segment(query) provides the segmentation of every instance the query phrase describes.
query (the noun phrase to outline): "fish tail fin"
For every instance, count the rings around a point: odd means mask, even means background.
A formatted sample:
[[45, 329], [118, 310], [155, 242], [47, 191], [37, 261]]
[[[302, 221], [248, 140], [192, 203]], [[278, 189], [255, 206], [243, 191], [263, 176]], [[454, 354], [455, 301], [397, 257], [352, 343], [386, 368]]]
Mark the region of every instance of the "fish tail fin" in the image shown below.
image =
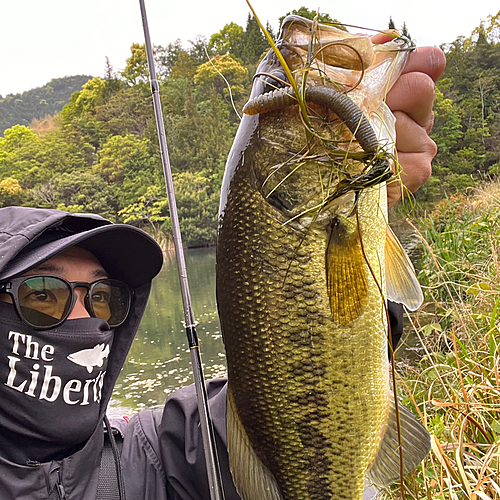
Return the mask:
[[407, 309], [411, 311], [417, 310], [421, 305], [423, 301], [423, 294], [414, 269], [411, 262], [391, 228], [387, 225], [387, 234], [385, 248], [386, 279], [387, 297], [391, 301], [404, 304]]
[[407, 474], [417, 467], [430, 451], [431, 443], [430, 435], [426, 428], [416, 419], [413, 413], [398, 403], [399, 415], [399, 427], [398, 425], [395, 404], [392, 398], [388, 422], [380, 448], [373, 464], [367, 474], [368, 478], [377, 486], [384, 487], [399, 479], [401, 475], [400, 466], [400, 452], [398, 435], [401, 431], [401, 441], [403, 461], [403, 476]]
[[228, 389], [227, 406], [227, 436], [230, 467], [234, 483], [240, 497], [244, 500], [282, 500], [282, 496], [280, 492], [274, 476], [258, 457], [252, 446], [236, 411], [235, 404], [230, 389]]

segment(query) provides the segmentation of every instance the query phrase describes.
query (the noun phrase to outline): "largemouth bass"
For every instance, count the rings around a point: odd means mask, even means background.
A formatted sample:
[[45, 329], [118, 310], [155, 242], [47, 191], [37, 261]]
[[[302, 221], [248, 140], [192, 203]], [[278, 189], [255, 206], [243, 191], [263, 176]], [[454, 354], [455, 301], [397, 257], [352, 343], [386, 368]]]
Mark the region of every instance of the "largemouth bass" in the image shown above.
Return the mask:
[[409, 46], [401, 39], [376, 47], [368, 39], [291, 15], [284, 20], [279, 48], [296, 80], [307, 107], [305, 117], [277, 56], [271, 51], [258, 67], [250, 100], [228, 159], [222, 190], [217, 255], [217, 299], [228, 364], [227, 432], [230, 463], [235, 485], [243, 500], [345, 500], [362, 500], [367, 471], [374, 482], [382, 486], [400, 478], [400, 441], [405, 473], [413, 469], [428, 454], [430, 440], [427, 431], [402, 406], [397, 413], [390, 385], [387, 355], [387, 298], [404, 304], [412, 310], [419, 307], [423, 298], [411, 264], [387, 224], [386, 180], [390, 179], [394, 145], [394, 118], [382, 100], [403, 69]]

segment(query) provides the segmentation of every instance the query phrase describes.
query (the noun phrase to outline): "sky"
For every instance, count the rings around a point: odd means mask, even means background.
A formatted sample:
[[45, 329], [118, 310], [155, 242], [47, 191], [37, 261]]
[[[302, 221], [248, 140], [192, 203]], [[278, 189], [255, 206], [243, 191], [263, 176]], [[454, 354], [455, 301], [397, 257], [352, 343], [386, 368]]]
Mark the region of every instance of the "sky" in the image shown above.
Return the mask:
[[[144, 43], [139, 0], [17, 0], [3, 1], [0, 7], [0, 95], [15, 94], [43, 85], [55, 78], [74, 75], [104, 76], [105, 61], [107, 56], [116, 71], [124, 69], [132, 43]], [[262, 22], [269, 21], [274, 30], [278, 31], [278, 18], [290, 11], [303, 6], [326, 13], [346, 24], [378, 29], [386, 29], [391, 15], [398, 28], [405, 22], [413, 39], [421, 46], [449, 43], [462, 35], [469, 36], [472, 30], [490, 14], [495, 15], [499, 8], [498, 0], [480, 0], [467, 8], [455, 0], [327, 0], [289, 0], [284, 2], [265, 0], [252, 0], [252, 5]], [[145, 0], [152, 44], [165, 46], [180, 38], [185, 48], [198, 35], [209, 37], [223, 28], [227, 23], [234, 22], [245, 27], [249, 9], [246, 0]], [[354, 32], [363, 32], [358, 29], [349, 28]]]

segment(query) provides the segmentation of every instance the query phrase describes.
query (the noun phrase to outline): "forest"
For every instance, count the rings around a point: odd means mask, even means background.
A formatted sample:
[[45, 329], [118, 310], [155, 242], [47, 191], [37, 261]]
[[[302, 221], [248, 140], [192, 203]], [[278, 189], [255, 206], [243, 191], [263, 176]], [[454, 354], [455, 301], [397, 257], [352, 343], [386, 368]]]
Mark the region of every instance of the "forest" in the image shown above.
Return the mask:
[[[123, 71], [116, 71], [108, 60], [104, 76], [90, 78], [59, 112], [49, 110], [26, 125], [21, 118], [0, 137], [0, 206], [15, 204], [53, 208], [77, 212], [94, 212], [117, 222], [131, 223], [145, 229], [160, 240], [169, 242], [170, 220], [163, 178], [144, 45], [134, 42]], [[186, 246], [209, 246], [215, 243], [219, 193], [225, 162], [240, 120], [230, 103], [233, 98], [237, 110], [241, 110], [250, 92], [252, 77], [260, 59], [269, 47], [255, 18], [249, 15], [245, 28], [232, 22], [207, 38], [199, 36], [186, 48], [180, 39], [164, 47], [155, 45], [155, 56], [180, 220]], [[446, 193], [462, 192], [487, 177], [500, 175], [500, 13], [490, 17], [471, 33], [443, 46], [448, 62], [447, 69], [437, 85], [435, 108], [436, 120], [432, 136], [440, 148], [434, 164], [433, 177], [416, 196], [423, 201], [436, 201]], [[311, 18], [316, 14], [304, 7], [293, 12]], [[5, 100], [17, 100], [8, 96], [0, 101], [0, 111], [4, 116]], [[47, 97], [33, 93], [34, 102], [48, 101]], [[327, 14], [320, 21], [334, 22]], [[230, 84], [230, 92], [219, 71]]]
[[54, 115], [60, 112], [65, 104], [67, 103], [74, 92], [81, 90], [82, 86], [93, 77], [86, 75], [77, 75], [53, 79], [48, 83], [42, 87], [37, 88], [18, 94], [9, 94], [4, 98], [0, 97], [0, 134], [13, 125], [25, 125], [29, 126], [33, 120], [38, 120], [48, 115]]

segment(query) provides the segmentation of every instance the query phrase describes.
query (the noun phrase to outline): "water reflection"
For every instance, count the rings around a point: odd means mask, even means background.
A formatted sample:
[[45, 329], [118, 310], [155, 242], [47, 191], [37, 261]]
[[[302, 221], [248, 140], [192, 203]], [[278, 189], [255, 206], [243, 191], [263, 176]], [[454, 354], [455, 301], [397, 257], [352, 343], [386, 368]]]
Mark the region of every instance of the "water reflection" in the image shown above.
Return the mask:
[[[192, 374], [190, 364], [190, 356], [183, 324], [184, 316], [175, 260], [173, 255], [167, 257], [161, 272], [154, 280], [151, 294], [146, 311], [124, 367], [115, 388], [109, 410], [111, 415], [132, 413], [144, 408], [163, 404], [168, 394], [177, 389], [192, 383]], [[185, 255], [193, 307], [204, 367], [205, 378], [209, 378], [226, 375], [224, 350], [221, 337], [215, 297], [215, 248], [187, 250]]]

